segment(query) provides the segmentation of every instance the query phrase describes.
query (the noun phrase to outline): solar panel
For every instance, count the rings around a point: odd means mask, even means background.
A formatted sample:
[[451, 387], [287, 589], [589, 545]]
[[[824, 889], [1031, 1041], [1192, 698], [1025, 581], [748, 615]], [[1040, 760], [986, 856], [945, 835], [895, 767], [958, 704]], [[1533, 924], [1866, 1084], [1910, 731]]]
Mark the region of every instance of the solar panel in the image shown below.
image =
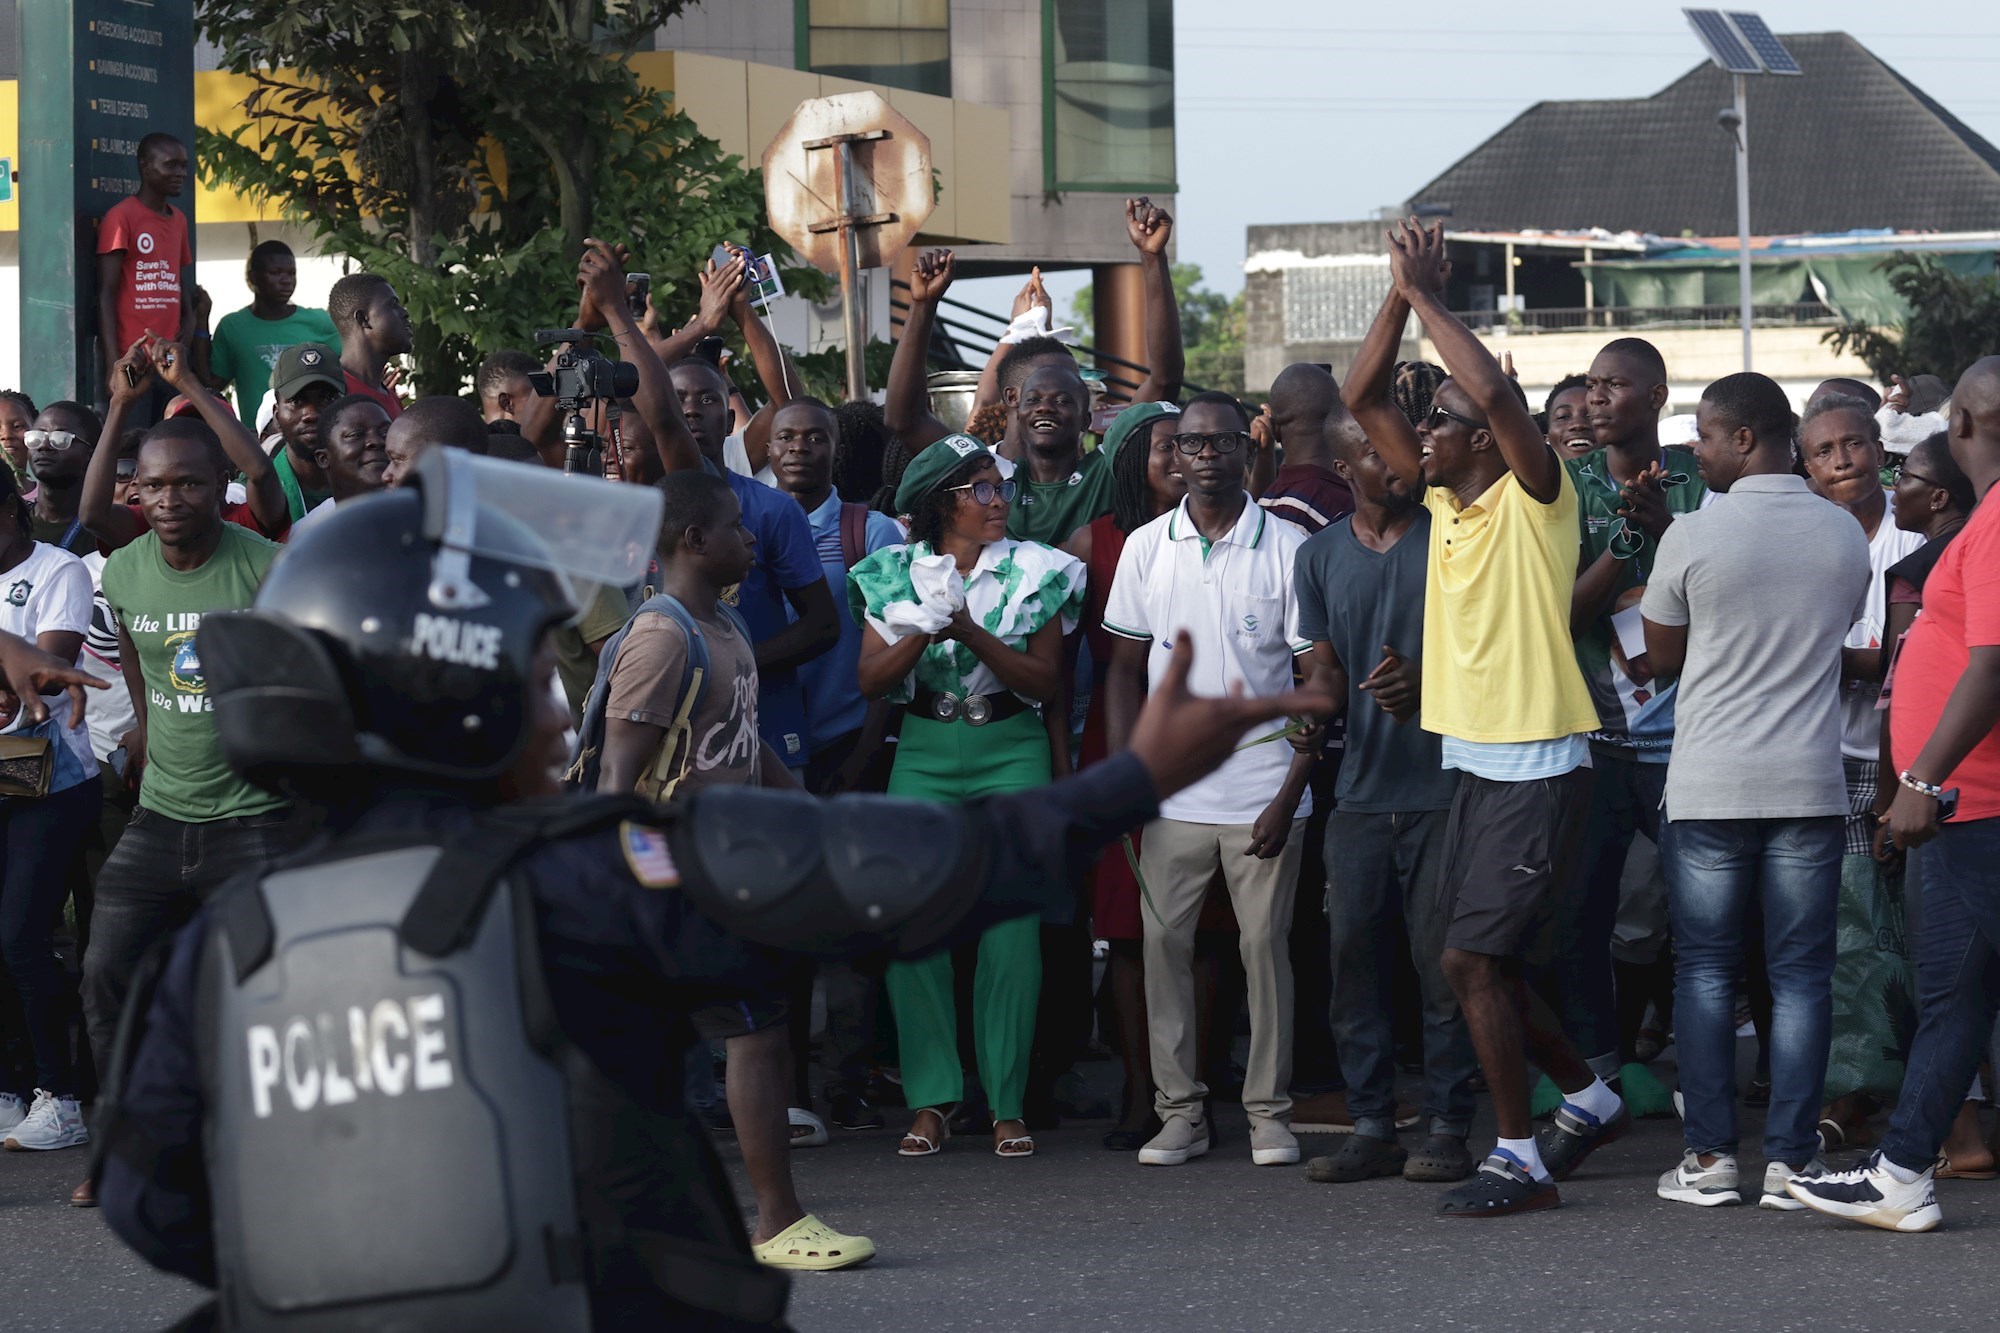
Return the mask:
[[1730, 11], [1727, 17], [1768, 73], [1782, 75], [1801, 75], [1803, 70], [1762, 18], [1758, 14]]
[[1719, 10], [1684, 9], [1683, 13], [1717, 65], [1734, 74], [1760, 74], [1764, 69]]

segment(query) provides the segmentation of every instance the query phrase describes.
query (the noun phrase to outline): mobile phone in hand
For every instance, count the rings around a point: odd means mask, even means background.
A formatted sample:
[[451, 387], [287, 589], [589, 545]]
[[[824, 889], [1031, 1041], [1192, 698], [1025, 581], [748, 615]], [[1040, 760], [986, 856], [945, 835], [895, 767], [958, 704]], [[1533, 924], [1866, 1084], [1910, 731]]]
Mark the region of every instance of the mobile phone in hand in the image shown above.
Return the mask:
[[1940, 823], [1951, 820], [1956, 812], [1960, 796], [1959, 788], [1951, 788], [1942, 792], [1937, 800], [1937, 817]]
[[635, 319], [644, 319], [652, 281], [649, 272], [634, 272], [627, 275], [627, 298], [628, 306]]

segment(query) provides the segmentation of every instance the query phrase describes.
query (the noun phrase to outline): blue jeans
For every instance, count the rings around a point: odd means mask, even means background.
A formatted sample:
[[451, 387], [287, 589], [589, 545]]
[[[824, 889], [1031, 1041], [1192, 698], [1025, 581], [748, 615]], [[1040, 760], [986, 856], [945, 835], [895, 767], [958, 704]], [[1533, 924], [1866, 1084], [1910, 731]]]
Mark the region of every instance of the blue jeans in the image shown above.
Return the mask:
[[1919, 1025], [1908, 1060], [1902, 1092], [1883, 1143], [1884, 1155], [1899, 1166], [1918, 1171], [1931, 1165], [1950, 1130], [1984, 1050], [2000, 1001], [2000, 817], [1961, 823], [1944, 823], [1937, 839], [1917, 850], [1917, 865], [1905, 884], [1920, 883], [1921, 908], [1913, 914]]
[[[0, 800], [0, 954], [20, 998], [35, 1066], [35, 1086], [66, 1097], [77, 1092], [67, 1033], [67, 980], [51, 946], [52, 930], [68, 892], [67, 871], [98, 817], [104, 794], [95, 776], [38, 799], [18, 798]], [[30, 1088], [3, 1089], [28, 1094]], [[60, 737], [55, 746], [68, 748]]]
[[1395, 1057], [1390, 1014], [1392, 915], [1403, 916], [1423, 998], [1426, 1101], [1432, 1132], [1466, 1136], [1474, 1108], [1469, 1082], [1479, 1066], [1461, 1012], [1439, 964], [1453, 905], [1441, 893], [1448, 811], [1368, 814], [1336, 811], [1330, 816], [1324, 844], [1329, 887], [1326, 902], [1332, 961], [1331, 1021], [1356, 1132], [1387, 1141], [1395, 1140]]
[[1834, 964], [1843, 818], [1675, 820], [1663, 824], [1661, 849], [1676, 951], [1676, 1031], [1687, 1148], [1702, 1153], [1734, 1153], [1737, 1149], [1734, 1000], [1743, 957], [1746, 918], [1755, 904], [1761, 905], [1766, 966], [1774, 1002], [1770, 1035], [1772, 1098], [1765, 1125], [1765, 1158], [1801, 1167], [1819, 1151], [1817, 1127], [1831, 1037], [1831, 983]]

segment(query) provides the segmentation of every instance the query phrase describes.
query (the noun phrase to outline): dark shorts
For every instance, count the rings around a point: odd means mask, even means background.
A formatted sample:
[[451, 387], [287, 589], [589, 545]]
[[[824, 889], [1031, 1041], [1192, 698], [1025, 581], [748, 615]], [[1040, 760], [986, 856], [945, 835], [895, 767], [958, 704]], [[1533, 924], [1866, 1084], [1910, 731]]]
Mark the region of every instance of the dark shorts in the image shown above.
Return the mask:
[[690, 1020], [699, 1035], [708, 1041], [720, 1041], [786, 1025], [789, 1021], [791, 1006], [787, 994], [781, 990], [737, 1000], [720, 1001], [706, 1005], [690, 1014]]
[[1595, 773], [1581, 768], [1552, 779], [1515, 782], [1492, 781], [1469, 773], [1461, 774], [1446, 830], [1446, 861], [1441, 892], [1453, 903], [1445, 947], [1501, 957], [1518, 957], [1531, 964], [1545, 963], [1552, 952], [1554, 907], [1574, 886]]

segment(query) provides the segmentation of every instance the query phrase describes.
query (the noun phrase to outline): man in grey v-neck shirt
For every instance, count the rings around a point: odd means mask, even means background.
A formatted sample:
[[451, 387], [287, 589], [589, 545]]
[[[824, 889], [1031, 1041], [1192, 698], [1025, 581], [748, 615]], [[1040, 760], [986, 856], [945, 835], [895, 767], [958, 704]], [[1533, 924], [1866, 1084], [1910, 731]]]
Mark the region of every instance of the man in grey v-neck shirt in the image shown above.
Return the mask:
[[1667, 877], [1676, 948], [1676, 1029], [1687, 1152], [1657, 1187], [1662, 1198], [1704, 1205], [1741, 1201], [1735, 1154], [1734, 989], [1753, 901], [1761, 906], [1765, 955], [1773, 993], [1772, 1100], [1766, 1123], [1763, 1204], [1780, 1209], [1800, 1208], [1784, 1189], [1789, 1174], [1817, 1170], [1817, 1125], [1831, 1030], [1831, 987], [1846, 793], [1841, 756], [1840, 647], [1864, 605], [1870, 571], [1866, 539], [1847, 512], [1811, 493], [1791, 469], [1794, 417], [1784, 392], [1769, 378], [1745, 372], [1709, 385], [1697, 411], [1696, 460], [1716, 502], [1679, 519], [1665, 532], [1642, 605], [1648, 654], [1656, 676], [1680, 676], [1675, 742], [1667, 778], [1662, 861]]

